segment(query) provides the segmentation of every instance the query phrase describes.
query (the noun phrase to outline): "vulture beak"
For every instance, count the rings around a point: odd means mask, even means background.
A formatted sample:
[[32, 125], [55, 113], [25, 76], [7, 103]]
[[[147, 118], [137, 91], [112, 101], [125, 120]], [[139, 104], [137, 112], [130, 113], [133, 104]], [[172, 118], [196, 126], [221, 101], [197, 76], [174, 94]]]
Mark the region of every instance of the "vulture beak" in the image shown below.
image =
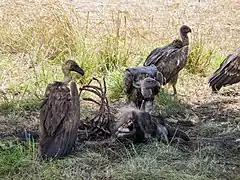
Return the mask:
[[81, 68], [77, 65], [76, 65], [71, 69], [74, 71], [82, 75], [83, 77], [85, 73], [82, 68]]

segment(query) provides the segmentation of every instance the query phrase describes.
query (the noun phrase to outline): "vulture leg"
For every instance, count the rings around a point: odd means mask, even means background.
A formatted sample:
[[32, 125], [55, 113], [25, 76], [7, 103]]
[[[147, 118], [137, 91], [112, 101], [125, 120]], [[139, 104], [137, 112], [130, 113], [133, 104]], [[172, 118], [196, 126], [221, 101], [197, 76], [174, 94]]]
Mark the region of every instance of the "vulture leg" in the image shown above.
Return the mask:
[[178, 94], [177, 93], [176, 86], [176, 84], [173, 84], [172, 87], [173, 87], [174, 95]]
[[169, 82], [172, 86], [173, 88], [173, 94], [176, 95], [177, 93], [176, 86], [178, 78], [178, 74], [177, 74], [171, 78]]
[[221, 86], [219, 87], [212, 86], [212, 93], [218, 93], [218, 92], [221, 88]]

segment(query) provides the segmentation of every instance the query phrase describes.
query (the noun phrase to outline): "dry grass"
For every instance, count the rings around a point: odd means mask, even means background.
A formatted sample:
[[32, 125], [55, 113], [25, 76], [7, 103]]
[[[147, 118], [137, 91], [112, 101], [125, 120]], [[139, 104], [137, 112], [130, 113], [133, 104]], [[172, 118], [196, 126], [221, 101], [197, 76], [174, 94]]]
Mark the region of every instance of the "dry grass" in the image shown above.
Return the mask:
[[[0, 26], [0, 37], [1, 69], [2, 73], [1, 82], [3, 90], [14, 89], [14, 86], [23, 86], [21, 91], [27, 88], [21, 82], [32, 83], [35, 87], [32, 89], [40, 88], [54, 79], [59, 78], [59, 63], [68, 58], [72, 58], [77, 60], [87, 72], [87, 77], [111, 70], [120, 66], [139, 65], [147, 55], [153, 48], [167, 43], [173, 39], [178, 37], [178, 29], [183, 24], [187, 24], [193, 29], [192, 40], [201, 39], [205, 45], [205, 49], [212, 48], [218, 55], [225, 55], [235, 48], [239, 45], [239, 27], [240, 21], [238, 17], [239, 11], [239, 1], [233, 0], [228, 2], [222, 1], [210, 1], [206, 2], [190, 1], [167, 1], [151, 2], [143, 1], [141, 2], [133, 1], [125, 3], [121, 1], [110, 3], [106, 1], [100, 2], [89, 1], [83, 2], [58, 0], [54, 1], [41, 0], [37, 1], [6, 0], [1, 2], [1, 6], [0, 15], [1, 19]], [[47, 74], [49, 68], [55, 72]], [[42, 91], [38, 90], [36, 93], [41, 96]]]
[[[109, 95], [112, 99], [122, 97], [121, 80], [121, 75], [125, 67], [134, 65], [141, 65], [149, 52], [154, 48], [165, 44], [179, 37], [179, 27], [183, 24], [187, 24], [192, 28], [191, 41], [192, 52], [187, 71], [182, 71], [177, 87], [180, 94], [185, 96], [174, 98], [166, 94], [160, 94], [160, 111], [175, 119], [180, 118], [196, 122], [196, 129], [187, 129], [189, 134], [195, 137], [202, 136], [206, 137], [239, 136], [239, 106], [238, 97], [212, 96], [207, 86], [207, 79], [188, 73], [196, 71], [208, 76], [226, 55], [240, 44], [239, 36], [240, 30], [240, 4], [238, 0], [201, 1], [195, 0], [126, 1], [95, 1], [45, 0], [2, 0], [0, 4], [0, 100], [0, 132], [12, 131], [16, 128], [38, 129], [38, 105], [47, 84], [62, 77], [60, 70], [60, 63], [69, 58], [75, 59], [87, 73], [85, 78], [77, 77], [79, 84], [86, 83], [89, 77], [107, 75]], [[40, 162], [36, 157], [35, 147], [30, 143], [26, 147], [21, 145], [9, 151], [0, 151], [1, 156], [0, 167], [0, 177], [6, 179], [35, 179], [88, 178], [90, 173], [93, 179], [103, 178], [108, 179], [210, 179], [227, 178], [225, 172], [232, 178], [239, 178], [237, 172], [239, 167], [233, 164], [240, 162], [235, 150], [236, 144], [229, 141], [229, 147], [222, 147], [215, 143], [206, 145], [202, 142], [196, 141], [196, 146], [183, 145], [183, 152], [177, 145], [173, 147], [154, 143], [144, 146], [135, 146], [125, 149], [123, 153], [119, 153], [119, 149], [101, 148], [99, 152], [85, 150], [70, 158], [48, 163]], [[240, 90], [238, 84], [220, 91]], [[165, 87], [166, 92], [172, 92], [171, 88]], [[207, 67], [207, 71], [202, 70]]]

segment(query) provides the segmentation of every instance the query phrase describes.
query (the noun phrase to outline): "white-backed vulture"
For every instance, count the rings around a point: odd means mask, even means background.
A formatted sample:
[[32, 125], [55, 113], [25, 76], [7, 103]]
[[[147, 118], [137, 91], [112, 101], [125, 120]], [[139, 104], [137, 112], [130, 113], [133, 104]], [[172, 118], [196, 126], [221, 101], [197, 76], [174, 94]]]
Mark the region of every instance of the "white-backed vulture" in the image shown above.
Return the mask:
[[[72, 79], [71, 71], [74, 71], [84, 76], [84, 72], [74, 60], [68, 60], [63, 64], [62, 69], [65, 78], [61, 81], [56, 81], [48, 85], [45, 92], [45, 96], [41, 106], [40, 113], [40, 133], [39, 152], [40, 156], [44, 159], [66, 156], [70, 153], [77, 137], [78, 124], [80, 119], [80, 103], [77, 86], [75, 82], [71, 81]], [[70, 87], [67, 86], [70, 84]]]
[[215, 71], [211, 77], [210, 77], [208, 82], [210, 87], [211, 87], [213, 92], [216, 92], [220, 90], [221, 88], [221, 87], [234, 84], [240, 82], [240, 48], [237, 49], [228, 55], [220, 65], [220, 67]]
[[[138, 108], [142, 108], [149, 112], [150, 111], [151, 111], [153, 100], [154, 102], [154, 97], [159, 91], [162, 84], [163, 80], [162, 74], [158, 72], [156, 66], [154, 65], [150, 65], [152, 66], [144, 67], [131, 67], [126, 69], [125, 72], [123, 80], [123, 87], [125, 94], [126, 92], [128, 102], [131, 103], [131, 102]], [[150, 105], [145, 105], [148, 104]]]
[[181, 40], [177, 39], [173, 41], [168, 45], [161, 48], [157, 48], [152, 51], [148, 56], [145, 61], [143, 65], [145, 66], [149, 66], [153, 64], [157, 67], [158, 71], [162, 73], [164, 78], [165, 78], [165, 81], [163, 85], [169, 83], [173, 86], [174, 94], [177, 94], [176, 85], [178, 78], [178, 74], [180, 70], [182, 70], [186, 63], [188, 54], [189, 47], [189, 40], [188, 35], [191, 31], [191, 30], [188, 26], [184, 25], [180, 28], [180, 30]]

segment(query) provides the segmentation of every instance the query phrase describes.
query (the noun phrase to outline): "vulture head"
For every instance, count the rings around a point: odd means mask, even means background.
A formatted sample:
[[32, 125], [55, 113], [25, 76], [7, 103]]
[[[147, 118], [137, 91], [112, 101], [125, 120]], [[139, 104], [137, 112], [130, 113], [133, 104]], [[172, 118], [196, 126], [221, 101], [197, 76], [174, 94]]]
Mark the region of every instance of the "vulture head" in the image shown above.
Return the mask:
[[82, 68], [80, 68], [78, 64], [74, 61], [73, 60], [69, 60], [65, 62], [62, 66], [62, 71], [64, 75], [64, 77], [62, 81], [63, 83], [68, 84], [71, 80], [72, 78], [71, 71], [74, 71], [78, 73], [83, 76], [84, 76], [85, 73]]
[[63, 74], [68, 73], [71, 71], [74, 71], [78, 73], [83, 76], [85, 73], [82, 68], [80, 68], [78, 64], [74, 61], [73, 60], [69, 60], [65, 62], [62, 67], [62, 71], [65, 73]]
[[186, 26], [188, 25], [183, 25], [182, 27], [181, 25], [180, 32], [182, 34], [187, 34], [192, 32], [190, 27]]
[[159, 90], [161, 86], [160, 82], [159, 82], [155, 79], [150, 77], [146, 77], [146, 78], [140, 81], [133, 83], [133, 86], [138, 89], [141, 89], [141, 92], [144, 98], [148, 98], [152, 96], [153, 96], [152, 91], [153, 90]]

